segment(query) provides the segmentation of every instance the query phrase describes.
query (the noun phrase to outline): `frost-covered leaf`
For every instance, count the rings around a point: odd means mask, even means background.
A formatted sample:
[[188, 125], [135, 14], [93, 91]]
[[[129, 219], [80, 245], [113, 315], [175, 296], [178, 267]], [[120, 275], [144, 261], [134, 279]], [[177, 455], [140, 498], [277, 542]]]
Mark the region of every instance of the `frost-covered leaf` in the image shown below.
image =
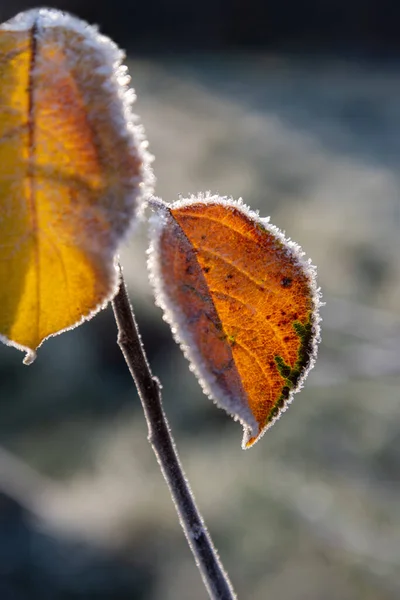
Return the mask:
[[319, 334], [319, 291], [316, 286], [315, 269], [303, 256], [301, 250], [266, 219], [262, 219], [239, 201], [207, 195], [179, 201], [170, 206], [154, 199], [149, 267], [157, 302], [164, 310], [165, 316], [206, 393], [244, 425], [243, 447], [250, 447], [278, 417], [301, 386], [316, 357]]
[[36, 349], [46, 337], [72, 327], [101, 308], [115, 294], [117, 278], [113, 262], [117, 246], [127, 231], [152, 183], [152, 177], [143, 132], [131, 110], [133, 93], [127, 86], [129, 80], [125, 66], [121, 66], [123, 55], [113, 42], [85, 23], [56, 10], [40, 9], [21, 13], [0, 28], [0, 339], [27, 352], [26, 363], [33, 360]]

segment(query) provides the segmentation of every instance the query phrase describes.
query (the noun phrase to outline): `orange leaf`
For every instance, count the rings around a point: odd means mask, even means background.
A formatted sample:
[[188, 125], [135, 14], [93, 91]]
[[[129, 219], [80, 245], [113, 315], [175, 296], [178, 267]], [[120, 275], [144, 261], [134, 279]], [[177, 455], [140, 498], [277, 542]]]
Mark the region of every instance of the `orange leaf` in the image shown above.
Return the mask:
[[138, 210], [142, 196], [153, 183], [143, 133], [131, 111], [132, 93], [126, 86], [130, 79], [121, 63], [123, 55], [111, 40], [100, 35], [95, 28], [59, 11], [42, 9], [23, 12], [0, 28], [0, 339], [28, 353], [24, 362], [32, 362], [35, 351], [45, 338], [74, 326], [103, 307], [116, 291], [117, 276], [113, 262], [117, 247]]
[[177, 202], [169, 206], [157, 200], [152, 201], [152, 206], [158, 214], [154, 217], [149, 266], [157, 302], [165, 310], [165, 316], [206, 393], [244, 425], [243, 447], [250, 447], [278, 417], [301, 386], [316, 357], [319, 334], [319, 291], [316, 287], [314, 267], [302, 258], [303, 254], [297, 245], [287, 240], [280, 231], [239, 202], [213, 196], [206, 196]]

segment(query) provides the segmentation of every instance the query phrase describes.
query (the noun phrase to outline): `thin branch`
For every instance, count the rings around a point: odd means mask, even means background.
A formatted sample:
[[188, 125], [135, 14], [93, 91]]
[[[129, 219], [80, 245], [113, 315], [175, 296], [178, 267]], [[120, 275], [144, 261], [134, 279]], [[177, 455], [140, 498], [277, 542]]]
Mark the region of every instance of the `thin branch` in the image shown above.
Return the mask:
[[159, 380], [152, 374], [142, 342], [121, 272], [120, 288], [112, 303], [118, 330], [118, 343], [124, 356], [137, 388], [144, 411], [148, 427], [148, 437], [170, 491], [183, 529], [210, 598], [214, 600], [234, 600], [236, 597], [227, 574], [224, 569], [196, 504], [188, 482], [182, 468], [162, 405]]

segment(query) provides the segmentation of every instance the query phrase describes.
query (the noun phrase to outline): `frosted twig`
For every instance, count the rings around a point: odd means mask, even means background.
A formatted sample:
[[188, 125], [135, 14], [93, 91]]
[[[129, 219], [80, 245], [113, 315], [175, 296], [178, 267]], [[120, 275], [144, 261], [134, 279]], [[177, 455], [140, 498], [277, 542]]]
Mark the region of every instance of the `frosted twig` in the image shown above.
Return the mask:
[[144, 411], [148, 428], [148, 437], [172, 496], [181, 524], [208, 593], [212, 600], [232, 600], [236, 598], [233, 588], [225, 571], [200, 513], [181, 465], [163, 408], [159, 380], [152, 374], [124, 282], [121, 270], [119, 290], [112, 303], [114, 313], [118, 328], [118, 342], [135, 383]]

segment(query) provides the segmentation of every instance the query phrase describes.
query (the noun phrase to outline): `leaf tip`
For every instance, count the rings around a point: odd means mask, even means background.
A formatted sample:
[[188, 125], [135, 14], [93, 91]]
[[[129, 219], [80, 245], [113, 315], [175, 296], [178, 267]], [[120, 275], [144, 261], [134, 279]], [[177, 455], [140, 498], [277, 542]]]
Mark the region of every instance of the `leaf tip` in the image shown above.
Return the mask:
[[30, 349], [26, 351], [26, 354], [23, 360], [23, 364], [29, 366], [27, 365], [31, 365], [36, 359], [37, 355], [36, 351], [30, 350]]

